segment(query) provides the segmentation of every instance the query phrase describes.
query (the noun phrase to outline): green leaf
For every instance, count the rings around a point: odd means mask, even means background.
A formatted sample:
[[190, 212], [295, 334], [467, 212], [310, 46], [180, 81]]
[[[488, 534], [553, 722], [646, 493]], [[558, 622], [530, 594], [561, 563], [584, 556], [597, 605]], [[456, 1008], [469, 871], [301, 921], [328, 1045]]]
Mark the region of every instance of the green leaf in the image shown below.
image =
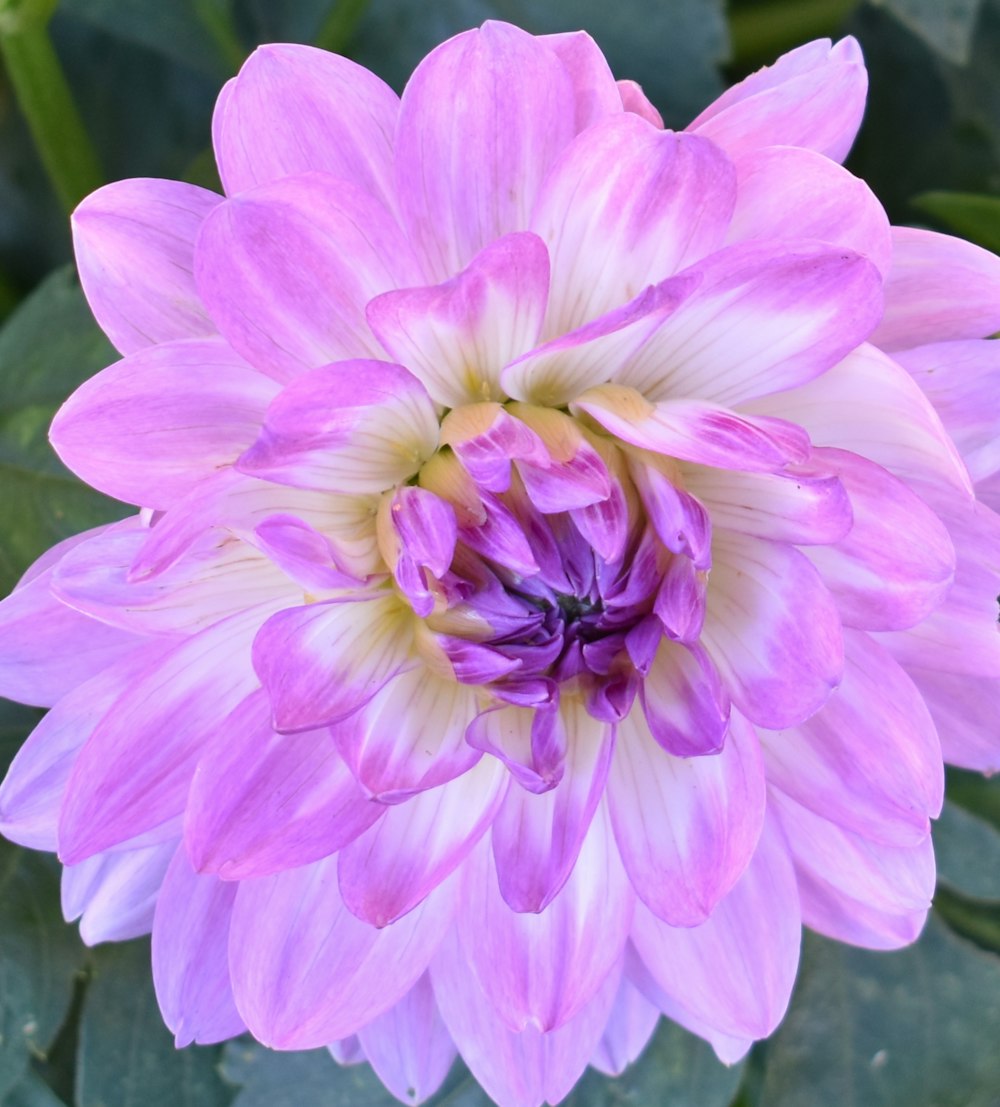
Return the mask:
[[233, 1095], [217, 1072], [220, 1049], [205, 1047], [174, 1048], [172, 1037], [162, 1022], [153, 990], [148, 940], [97, 948], [94, 954], [94, 979], [87, 991], [81, 1016], [76, 1076], [76, 1107], [226, 1107]]
[[42, 716], [42, 712], [34, 708], [28, 707], [0, 698], [0, 780], [4, 776], [11, 762], [27, 736]]
[[0, 842], [0, 1098], [23, 1078], [31, 1056], [43, 1057], [56, 1036], [70, 1006], [74, 979], [82, 967], [85, 953], [76, 932], [61, 920], [58, 869], [47, 857]]
[[949, 800], [991, 824], [996, 830], [1000, 832], [1000, 774], [989, 777], [975, 772], [948, 767], [946, 790]]
[[82, 484], [59, 463], [47, 440], [48, 427], [58, 406], [78, 384], [118, 356], [94, 323], [71, 269], [62, 269], [46, 280], [0, 330], [0, 376], [7, 383], [0, 405], [0, 479], [5, 493], [0, 499], [0, 590], [7, 592], [27, 566], [47, 548], [65, 537], [123, 516], [129, 509]]
[[929, 214], [952, 231], [994, 252], [1000, 252], [1000, 197], [956, 192], [927, 192], [911, 200], [914, 207]]
[[937, 889], [934, 905], [936, 913], [956, 933], [992, 953], [1000, 953], [1000, 903], [982, 900], [966, 896], [942, 886]]
[[64, 1101], [37, 1075], [30, 1071], [0, 1100], [0, 1107], [66, 1107]]
[[971, 813], [954, 803], [946, 802], [940, 819], [935, 823], [933, 835], [939, 880], [954, 890], [976, 899], [1000, 901], [1000, 833], [991, 822]]
[[564, 1103], [566, 1107], [643, 1107], [657, 1103], [673, 1107], [727, 1107], [735, 1094], [742, 1078], [743, 1065], [727, 1067], [717, 1060], [709, 1045], [664, 1018], [643, 1055], [619, 1077], [612, 1079], [590, 1070]]
[[636, 79], [664, 114], [668, 125], [684, 126], [721, 90], [718, 68], [729, 52], [722, 0], [675, 0], [671, 3], [651, 5], [644, 0], [620, 0], [612, 5], [603, 0], [552, 0], [544, 5], [527, 0], [439, 0], [431, 6], [422, 0], [372, 0], [358, 26], [354, 57], [400, 88], [422, 57], [442, 40], [491, 18], [510, 21], [535, 34], [583, 29], [592, 34], [607, 57], [616, 77]]
[[893, 13], [902, 23], [921, 37], [932, 49], [955, 64], [965, 64], [969, 58], [975, 26], [983, 0], [870, 0], [877, 6], [883, 6]]
[[983, 952], [954, 935], [932, 916], [919, 943], [907, 949], [891, 953], [863, 951], [807, 935], [804, 965], [790, 1011], [765, 1050], [765, 1065], [759, 1101], [761, 1107], [961, 1107], [996, 1107], [1000, 1076], [1000, 1050], [996, 1049], [1000, 1019], [1000, 958]]

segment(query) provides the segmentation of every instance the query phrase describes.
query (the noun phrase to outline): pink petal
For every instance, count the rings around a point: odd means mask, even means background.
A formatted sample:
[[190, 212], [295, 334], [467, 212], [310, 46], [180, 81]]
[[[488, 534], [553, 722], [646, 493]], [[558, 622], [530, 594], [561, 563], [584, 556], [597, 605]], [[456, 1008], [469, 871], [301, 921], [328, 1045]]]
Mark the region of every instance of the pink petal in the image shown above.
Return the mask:
[[656, 744], [641, 713], [636, 709], [619, 725], [619, 736], [609, 782], [610, 810], [622, 859], [636, 893], [656, 915], [675, 926], [695, 926], [705, 921], [743, 873], [756, 846], [764, 816], [764, 769], [753, 728], [734, 714], [725, 747], [717, 755], [686, 758], [673, 756]]
[[651, 401], [695, 398], [729, 406], [799, 385], [827, 371], [869, 336], [882, 314], [881, 275], [869, 260], [842, 247], [809, 241], [742, 241], [719, 251], [685, 271], [684, 277], [701, 278], [697, 288], [662, 324], [615, 375], [616, 382], [635, 388]]
[[565, 773], [557, 786], [539, 795], [521, 788], [511, 787], [493, 825], [493, 848], [501, 895], [514, 911], [543, 911], [570, 876], [606, 782], [614, 742], [612, 728], [589, 715], [579, 701], [564, 696], [558, 709], [566, 732]]
[[921, 229], [893, 228], [893, 263], [886, 282], [884, 318], [870, 340], [885, 350], [908, 349], [925, 343], [959, 339], [985, 338], [1000, 330], [1000, 257], [961, 239]]
[[782, 834], [776, 826], [769, 824], [743, 877], [699, 927], [672, 927], [638, 904], [632, 934], [635, 947], [655, 981], [686, 1013], [727, 1036], [756, 1039], [769, 1036], [784, 1015], [798, 966], [801, 925], [795, 876]]
[[222, 200], [217, 194], [182, 182], [148, 179], [116, 181], [92, 193], [77, 207], [72, 220], [74, 245], [81, 282], [94, 315], [109, 338], [124, 355], [161, 343], [215, 333], [216, 329], [201, 302], [192, 274], [195, 239], [206, 217]]
[[388, 682], [363, 709], [336, 723], [331, 729], [335, 745], [363, 789], [384, 803], [396, 803], [424, 790], [434, 788], [470, 770], [481, 754], [465, 742], [465, 729], [479, 708], [474, 690], [451, 679], [442, 678], [421, 666]]
[[218, 469], [231, 463], [255, 440], [269, 402], [278, 390], [274, 382], [254, 370], [218, 338], [165, 343], [138, 351], [88, 380], [62, 405], [51, 427], [51, 441], [63, 462], [86, 482], [118, 499], [148, 507], [165, 508]]
[[250, 663], [250, 644], [253, 633], [271, 611], [265, 606], [237, 614], [181, 642], [123, 692], [87, 741], [72, 771], [63, 806], [59, 831], [60, 854], [65, 863], [74, 863], [161, 824], [182, 812], [197, 758], [209, 736], [215, 733], [231, 710], [259, 685]]
[[642, 685], [641, 702], [647, 725], [655, 741], [669, 753], [677, 757], [694, 757], [716, 754], [722, 749], [729, 727], [730, 704], [714, 666], [701, 647], [681, 645], [664, 638]]
[[429, 975], [425, 973], [393, 1007], [359, 1030], [358, 1036], [366, 1056], [380, 1079], [392, 1093], [403, 1102], [420, 1103], [435, 1093], [448, 1074], [456, 1055], [456, 1049], [439, 1013]]
[[777, 145], [807, 147], [840, 162], [845, 158], [855, 138], [864, 111], [868, 81], [857, 40], [847, 37], [831, 47], [829, 39], [816, 40], [783, 55], [777, 62], [754, 73], [725, 92], [694, 120], [688, 129], [711, 139], [737, 160], [761, 147]]
[[272, 616], [258, 631], [253, 643], [253, 665], [269, 696], [275, 730], [291, 732], [323, 726], [345, 717], [368, 702], [387, 682], [416, 664], [412, 651], [413, 612], [393, 592], [373, 591], [322, 603], [287, 609]]
[[169, 841], [150, 846], [100, 854], [63, 869], [61, 893], [63, 915], [69, 922], [80, 917], [80, 936], [88, 946], [103, 942], [126, 940], [149, 933], [153, 924], [153, 913], [170, 860], [176, 850], [176, 841]]
[[571, 80], [576, 101], [575, 130], [581, 132], [607, 115], [619, 113], [623, 108], [613, 74], [602, 52], [591, 36], [583, 31], [538, 35], [538, 40], [555, 53], [564, 66]]
[[840, 618], [822, 579], [804, 555], [789, 545], [722, 530], [716, 532], [712, 575], [702, 641], [718, 669], [733, 702], [753, 723], [776, 730], [801, 722], [820, 708], [840, 681], [843, 670], [843, 648]]
[[865, 183], [822, 154], [795, 146], [768, 146], [748, 153], [738, 161], [739, 183], [736, 206], [728, 233], [728, 242], [775, 238], [809, 238], [837, 244], [869, 259], [884, 276], [889, 270], [892, 254], [892, 242], [888, 218], [878, 199]]
[[462, 270], [482, 248], [506, 233], [527, 229], [529, 215], [542, 181], [557, 154], [575, 134], [576, 96], [567, 70], [545, 43], [508, 24], [488, 22], [482, 28], [461, 34], [438, 47], [418, 66], [404, 90], [396, 142], [396, 178], [403, 223], [411, 239], [438, 280], [445, 279]]
[[178, 847], [157, 902], [152, 945], [153, 976], [158, 1002], [165, 1022], [174, 1034], [178, 1049], [191, 1043], [210, 1044], [240, 1035], [246, 1028], [235, 1007], [227, 960], [227, 951], [232, 910], [238, 886], [221, 881], [212, 876], [199, 876], [192, 869], [182, 846]]
[[237, 461], [240, 472], [305, 489], [358, 494], [380, 492], [404, 482], [416, 472], [438, 444], [438, 425], [434, 408], [422, 385], [403, 367], [385, 362], [360, 360], [336, 363], [305, 373], [283, 390], [268, 408], [259, 439]]
[[253, 544], [283, 573], [312, 593], [356, 587], [365, 579], [349, 569], [345, 555], [326, 534], [291, 514], [276, 514], [268, 517], [253, 529]]
[[267, 184], [222, 203], [205, 222], [198, 239], [195, 268], [198, 289], [221, 332], [241, 355], [267, 375], [285, 382], [301, 372], [347, 357], [379, 356], [378, 347], [364, 320], [364, 306], [373, 296], [396, 286], [418, 283], [421, 274], [398, 225], [384, 207], [356, 185], [321, 173], [309, 173]]
[[217, 106], [213, 127], [215, 152], [222, 181], [229, 195], [311, 170], [321, 170], [357, 184], [388, 207], [392, 205], [392, 138], [398, 113], [399, 99], [376, 75], [344, 57], [307, 46], [291, 44], [264, 45], [251, 54]]
[[270, 728], [268, 697], [262, 690], [249, 697], [229, 717], [219, 733], [208, 742], [198, 761], [187, 799], [184, 828], [186, 849], [195, 869], [230, 881], [265, 875], [321, 859], [350, 843], [383, 815], [385, 809], [367, 798], [337, 753], [326, 730], [289, 735], [278, 735]]
[[108, 665], [70, 691], [44, 716], [15, 756], [0, 787], [0, 832], [9, 839], [27, 847], [55, 852], [58, 847], [57, 829], [64, 792], [79, 750], [115, 702], [146, 669], [155, 666], [160, 656], [170, 648], [170, 641], [155, 640], [128, 650], [121, 659]]
[[768, 780], [806, 808], [852, 832], [889, 844], [908, 845], [923, 839], [928, 830], [928, 816], [936, 816], [942, 802], [943, 778], [940, 749], [932, 720], [915, 686], [887, 652], [865, 633], [846, 631], [844, 680], [820, 712], [793, 729], [763, 737]]
[[543, 242], [534, 234], [523, 232], [505, 236], [486, 246], [461, 273], [440, 285], [387, 292], [368, 303], [366, 314], [369, 325], [389, 355], [404, 364], [423, 382], [434, 401], [452, 409], [466, 403], [505, 398], [499, 375], [505, 365], [533, 347], [539, 338], [549, 292], [549, 258]]
[[639, 116], [658, 129], [662, 129], [665, 125], [662, 116], [645, 94], [639, 84], [633, 80], [625, 79], [617, 81], [618, 89], [623, 109]]
[[[721, 246], [735, 198], [735, 174], [727, 159], [710, 142], [654, 128], [634, 114], [622, 113], [606, 118], [585, 131], [563, 152], [546, 178], [531, 217], [531, 227], [547, 244], [552, 261], [552, 283], [546, 327], [549, 336], [565, 333], [627, 303], [646, 286], [660, 282]], [[594, 241], [601, 241], [600, 252], [593, 252]]]
[[800, 428], [778, 419], [742, 416], [715, 405], [694, 400], [673, 400], [652, 404], [632, 388], [617, 385], [604, 385], [586, 390], [572, 406], [587, 413], [612, 434], [633, 445], [679, 459], [741, 471], [776, 471], [791, 463], [805, 461], [809, 450], [808, 437]]
[[641, 1055], [656, 1028], [660, 1013], [655, 1006], [646, 1000], [638, 989], [623, 976], [607, 1025], [596, 1052], [589, 1062], [592, 1066], [608, 1076], [618, 1076]]
[[495, 704], [482, 711], [469, 723], [465, 737], [470, 746], [490, 754], [504, 764], [521, 787], [534, 794], [542, 794], [556, 786], [565, 776], [568, 739], [557, 701], [538, 707]]
[[0, 602], [0, 694], [18, 702], [49, 707], [80, 684], [131, 653], [142, 641], [137, 636], [78, 613], [51, 593], [51, 584], [54, 568], [50, 566]]
[[943, 758], [950, 764], [975, 771], [989, 773], [1000, 771], [1000, 745], [997, 741], [996, 721], [1000, 716], [1000, 683], [995, 674], [985, 676], [938, 672], [933, 669], [908, 666], [907, 671], [928, 707], [937, 729]]
[[461, 776], [437, 788], [427, 790], [387, 810], [378, 823], [340, 852], [338, 870], [340, 891], [347, 907], [359, 918], [378, 927], [389, 925], [411, 910], [454, 871], [492, 823], [509, 783], [503, 768], [493, 759], [485, 758]]
[[508, 1028], [473, 976], [471, 980], [463, 958], [456, 957], [449, 942], [445, 942], [430, 971], [440, 1013], [464, 1061], [488, 1095], [501, 1107], [540, 1107], [543, 1102], [557, 1103], [566, 1096], [581, 1075], [600, 1040], [618, 989], [619, 972], [609, 972], [594, 999], [572, 1020], [545, 1034], [531, 1025], [518, 1033]]
[[501, 895], [489, 845], [484, 844], [464, 868], [463, 906], [457, 917], [457, 927], [468, 963], [498, 1015], [511, 1030], [521, 1031], [530, 1025], [547, 1032], [565, 1024], [587, 1005], [620, 961], [631, 923], [634, 898], [619, 860], [606, 811], [600, 810], [592, 822], [570, 876], [554, 899], [538, 913], [512, 911]]
[[446, 884], [405, 917], [381, 930], [357, 919], [345, 906], [337, 889], [336, 857], [239, 884], [230, 932], [229, 961], [237, 1007], [255, 1037], [276, 1049], [310, 1049], [350, 1035], [394, 1005], [419, 980], [449, 927], [455, 904], [452, 886]]

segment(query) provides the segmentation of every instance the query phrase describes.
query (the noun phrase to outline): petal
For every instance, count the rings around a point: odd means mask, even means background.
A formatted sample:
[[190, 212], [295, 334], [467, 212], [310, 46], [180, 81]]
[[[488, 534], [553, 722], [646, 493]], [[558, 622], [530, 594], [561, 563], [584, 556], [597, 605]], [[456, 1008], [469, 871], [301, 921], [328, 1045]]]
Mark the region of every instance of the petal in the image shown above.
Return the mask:
[[694, 927], [671, 927], [638, 904], [632, 934], [637, 951], [655, 981], [685, 1012], [723, 1034], [738, 1038], [762, 1038], [772, 1033], [784, 1014], [797, 970], [801, 932], [800, 911], [795, 876], [780, 829], [769, 823], [745, 874], [704, 923]]
[[614, 743], [613, 729], [589, 715], [579, 701], [569, 697], [562, 697], [559, 710], [566, 733], [566, 758], [564, 775], [558, 786], [538, 796], [522, 788], [510, 788], [494, 823], [492, 840], [501, 896], [514, 911], [542, 912], [570, 876], [604, 789]]
[[611, 433], [633, 445], [675, 458], [741, 471], [774, 471], [806, 459], [809, 449], [808, 438], [800, 428], [782, 420], [739, 415], [716, 405], [693, 400], [679, 400], [651, 403], [633, 389], [617, 385], [604, 385], [586, 390], [571, 407], [584, 411]]
[[811, 241], [771, 240], [740, 243], [716, 252], [681, 275], [700, 279], [697, 288], [650, 336], [614, 377], [617, 383], [634, 388], [651, 401], [696, 398], [732, 407], [762, 395], [795, 387], [824, 373], [868, 337], [882, 315], [881, 275], [868, 259], [845, 248]]
[[544, 1100], [556, 1104], [567, 1095], [582, 1073], [599, 1042], [617, 992], [619, 972], [609, 972], [596, 996], [576, 1017], [555, 1030], [544, 1033], [530, 1025], [519, 1033], [509, 1029], [468, 971], [464, 959], [455, 957], [453, 947], [447, 941], [431, 967], [431, 979], [441, 1015], [462, 1057], [483, 1089], [501, 1107], [540, 1107]]
[[356, 494], [380, 492], [410, 479], [438, 445], [438, 424], [433, 406], [421, 383], [401, 366], [385, 362], [360, 360], [336, 363], [305, 373], [284, 389], [268, 407], [261, 436], [238, 460], [238, 470], [249, 475], [306, 489]]
[[337, 753], [326, 730], [279, 736], [270, 726], [268, 699], [262, 690], [249, 697], [229, 717], [200, 755], [187, 799], [184, 828], [185, 845], [192, 864], [198, 872], [215, 874], [228, 881], [265, 875], [321, 859], [350, 843], [384, 814], [384, 808], [367, 798]]
[[74, 246], [81, 282], [91, 308], [105, 333], [124, 355], [159, 343], [215, 333], [216, 328], [206, 313], [192, 277], [195, 238], [206, 217], [223, 199], [216, 194], [186, 183], [152, 179], [115, 181], [91, 194], [77, 207], [72, 220]]
[[889, 270], [893, 249], [888, 218], [877, 198], [865, 183], [826, 157], [812, 150], [791, 146], [768, 146], [748, 153], [738, 161], [739, 182], [736, 206], [728, 233], [728, 242], [773, 238], [809, 238], [837, 244], [869, 259], [884, 276]]
[[829, 39], [816, 40], [787, 53], [771, 66], [759, 70], [725, 92], [698, 116], [688, 129], [706, 137], [722, 147], [734, 160], [750, 154], [760, 147], [778, 145], [807, 147], [840, 162], [844, 160], [855, 138], [864, 111], [868, 82], [860, 49], [855, 38], [847, 37], [831, 47]]
[[191, 1043], [210, 1044], [240, 1035], [246, 1028], [235, 1007], [227, 960], [230, 923], [237, 887], [211, 876], [198, 876], [192, 868], [181, 845], [177, 849], [158, 899], [153, 927], [152, 956], [154, 985], [164, 1021], [174, 1034], [178, 1049]]
[[921, 229], [893, 227], [893, 260], [885, 291], [885, 312], [882, 322], [870, 338], [874, 344], [888, 351], [911, 348], [929, 342], [987, 337], [1000, 330], [1000, 258], [986, 250], [958, 238]]
[[660, 1014], [656, 1007], [645, 999], [639, 990], [623, 976], [607, 1025], [596, 1052], [590, 1062], [595, 1069], [609, 1076], [618, 1076], [641, 1055], [655, 1030]]
[[454, 871], [492, 823], [508, 785], [507, 775], [497, 762], [486, 757], [461, 776], [437, 788], [424, 791], [402, 803], [389, 808], [377, 824], [340, 852], [338, 870], [340, 892], [347, 907], [359, 918], [379, 928], [391, 924], [411, 910]]
[[136, 849], [104, 853], [63, 869], [61, 894], [63, 915], [69, 922], [80, 917], [80, 936], [88, 946], [103, 942], [126, 940], [149, 933], [153, 924], [153, 913], [170, 860], [177, 848], [174, 840]]
[[655, 741], [669, 753], [677, 757], [693, 757], [716, 754], [722, 749], [729, 727], [730, 699], [722, 688], [717, 671], [701, 647], [682, 645], [663, 638], [641, 688], [641, 702], [647, 725]]
[[645, 286], [656, 284], [721, 246], [735, 199], [735, 175], [727, 158], [708, 141], [657, 129], [632, 113], [619, 113], [596, 124], [583, 133], [562, 153], [544, 182], [531, 218], [531, 227], [548, 246], [552, 262], [552, 286], [545, 332], [550, 336], [562, 334], [632, 300]]
[[456, 1055], [456, 1049], [438, 1010], [429, 974], [425, 973], [393, 1007], [360, 1029], [357, 1034], [365, 1054], [379, 1078], [394, 1095], [403, 1102], [420, 1103], [435, 1093], [448, 1074]]
[[335, 857], [267, 877], [240, 883], [233, 912], [229, 945], [229, 961], [237, 1007], [255, 1037], [275, 1049], [310, 1049], [350, 1035], [393, 1006], [420, 978], [449, 927], [454, 908], [452, 887], [445, 885], [404, 918], [380, 930], [357, 919], [345, 906], [338, 892]]
[[547, 46], [510, 24], [488, 22], [481, 28], [456, 36], [434, 50], [420, 63], [404, 90], [396, 142], [396, 178], [404, 227], [431, 271], [441, 281], [463, 269], [484, 246], [507, 233], [525, 229], [539, 186], [557, 153], [575, 134], [576, 96], [567, 70]]
[[1000, 771], [1000, 744], [997, 740], [996, 721], [1000, 716], [1000, 682], [995, 675], [983, 676], [939, 672], [933, 669], [907, 666], [907, 672], [918, 689], [932, 716], [939, 736], [942, 756], [947, 763], [978, 772], [993, 773]]
[[954, 579], [955, 550], [946, 528], [930, 508], [898, 478], [859, 455], [823, 447], [813, 452], [817, 462], [837, 474], [849, 494], [854, 522], [848, 534], [831, 545], [810, 547], [805, 553], [815, 565], [834, 598], [845, 625], [872, 630], [896, 630], [916, 625], [934, 611], [944, 599]]
[[640, 711], [634, 709], [619, 727], [619, 737], [608, 786], [610, 809], [621, 857], [637, 895], [657, 916], [678, 927], [702, 924], [743, 873], [758, 842], [764, 815], [764, 768], [753, 728], [735, 714], [724, 749], [716, 755], [685, 758], [673, 756], [656, 744]]
[[237, 614], [181, 642], [123, 692], [87, 741], [72, 771], [63, 806], [59, 831], [60, 854], [65, 863], [73, 863], [155, 827], [182, 812], [198, 755], [209, 736], [214, 734], [231, 710], [259, 685], [250, 663], [250, 638], [270, 611], [266, 606]]
[[198, 289], [221, 332], [241, 355], [266, 374], [284, 382], [305, 371], [345, 357], [378, 356], [378, 347], [364, 320], [365, 303], [386, 289], [419, 282], [419, 270], [396, 222], [381, 204], [357, 186], [322, 173], [308, 173], [262, 186], [220, 204], [205, 222], [198, 239], [195, 268]]
[[821, 711], [791, 730], [762, 736], [769, 781], [806, 808], [852, 832], [889, 844], [910, 845], [926, 836], [929, 818], [939, 812], [943, 793], [941, 755], [934, 724], [916, 687], [888, 653], [867, 635], [849, 630], [845, 635], [845, 673], [843, 682]]
[[254, 370], [219, 339], [198, 339], [161, 344], [138, 352], [102, 371], [79, 387], [56, 414], [51, 431], [52, 443], [63, 462], [87, 483], [118, 499], [148, 507], [165, 508], [220, 468], [231, 463], [255, 440], [268, 404], [278, 390], [274, 382]]
[[502, 898], [490, 849], [485, 843], [464, 868], [463, 905], [457, 916], [457, 926], [465, 956], [483, 991], [509, 1029], [520, 1032], [530, 1025], [547, 1032], [567, 1023], [593, 998], [607, 977], [619, 964], [631, 924], [634, 898], [619, 860], [606, 811], [601, 809], [594, 818], [568, 880], [553, 900], [537, 913], [513, 911]]
[[538, 36], [538, 40], [555, 53], [569, 74], [575, 96], [576, 106], [575, 126], [579, 133], [607, 115], [619, 113], [623, 107], [613, 74], [603, 54], [591, 36], [582, 30]]
[[412, 656], [412, 611], [394, 594], [383, 590], [332, 601], [287, 609], [272, 616], [259, 630], [253, 642], [253, 665], [269, 696], [276, 731], [291, 732], [323, 726], [345, 717], [368, 702], [388, 682], [417, 663]]
[[702, 640], [735, 704], [751, 721], [774, 730], [799, 723], [823, 705], [842, 677], [843, 647], [840, 618], [821, 577], [802, 553], [783, 543], [754, 538], [736, 532], [718, 530], [713, 545], [714, 560]]
[[504, 366], [533, 347], [539, 338], [549, 292], [549, 258], [543, 242], [534, 234], [523, 232], [505, 236], [486, 246], [460, 274], [440, 285], [387, 292], [368, 303], [366, 314], [369, 325], [389, 355], [404, 364], [423, 382], [434, 401], [447, 407], [505, 398], [499, 375]]
[[213, 123], [214, 144], [220, 177], [229, 195], [286, 177], [318, 169], [350, 181], [390, 207], [392, 202], [392, 139], [399, 107], [398, 97], [374, 74], [346, 58], [312, 47], [293, 44], [274, 44], [260, 47], [249, 57], [219, 103]]
[[364, 708], [331, 727], [334, 743], [364, 791], [384, 803], [396, 803], [426, 789], [434, 788], [470, 770], [481, 754], [466, 743], [465, 729], [478, 710], [475, 691], [453, 680], [443, 678], [421, 666], [388, 682]]

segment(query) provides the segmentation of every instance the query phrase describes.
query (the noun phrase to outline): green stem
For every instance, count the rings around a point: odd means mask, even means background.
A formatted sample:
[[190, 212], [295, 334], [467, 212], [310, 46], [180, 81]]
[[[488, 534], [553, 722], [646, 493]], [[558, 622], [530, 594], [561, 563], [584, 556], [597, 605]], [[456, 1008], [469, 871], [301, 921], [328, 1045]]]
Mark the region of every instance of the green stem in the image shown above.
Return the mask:
[[356, 28], [368, 4], [368, 0], [338, 0], [324, 21], [315, 39], [315, 44], [324, 49], [338, 53], [345, 53], [352, 42]]
[[104, 177], [97, 157], [77, 110], [43, 20], [23, 20], [19, 27], [0, 23], [0, 52], [20, 107], [26, 119], [42, 161], [64, 209], [69, 213], [83, 197], [104, 183]]
[[729, 13], [729, 23], [733, 52], [733, 63], [738, 66], [774, 60], [781, 52], [814, 38], [832, 35], [858, 5], [858, 0], [763, 0], [760, 2], [733, 7]]

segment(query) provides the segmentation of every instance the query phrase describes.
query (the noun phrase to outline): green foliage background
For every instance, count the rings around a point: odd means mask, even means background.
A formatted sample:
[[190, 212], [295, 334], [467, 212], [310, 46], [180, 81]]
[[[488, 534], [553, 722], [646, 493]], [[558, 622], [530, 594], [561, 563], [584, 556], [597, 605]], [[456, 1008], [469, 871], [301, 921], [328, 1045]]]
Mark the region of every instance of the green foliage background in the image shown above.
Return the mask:
[[[0, 421], [0, 590], [7, 591], [30, 561], [56, 540], [119, 515], [122, 508], [79, 484], [58, 462], [45, 441], [51, 414], [74, 386], [116, 357], [90, 318], [71, 268], [66, 212], [90, 187], [125, 176], [175, 176], [212, 185], [209, 126], [215, 92], [257, 42], [306, 41], [347, 53], [399, 87], [424, 52], [452, 33], [496, 16], [539, 32], [585, 27], [598, 39], [618, 74], [638, 79], [672, 125], [681, 126], [730, 82], [808, 38], [853, 32], [862, 42], [872, 77], [866, 126], [848, 165], [872, 184], [895, 221], [951, 230], [1000, 250], [1000, 0], [732, 0], [421, 0], [0, 0]], [[782, 1028], [739, 1066], [723, 1068], [704, 1044], [665, 1022], [644, 1057], [615, 1082], [589, 1072], [566, 1102], [573, 1107], [660, 1105], [687, 1107], [1000, 1107], [1000, 782], [954, 772], [937, 836], [940, 883], [933, 916], [919, 944], [898, 953], [873, 954], [807, 936], [797, 993]], [[0, 842], [0, 1107], [388, 1107], [393, 1101], [365, 1066], [340, 1070], [324, 1052], [277, 1055], [249, 1041], [176, 1051], [157, 1014], [145, 941], [86, 949], [59, 911], [58, 867], [50, 858]], [[0, 773], [40, 713], [0, 701]], [[490, 1102], [459, 1064], [433, 1105], [480, 1107]]]

